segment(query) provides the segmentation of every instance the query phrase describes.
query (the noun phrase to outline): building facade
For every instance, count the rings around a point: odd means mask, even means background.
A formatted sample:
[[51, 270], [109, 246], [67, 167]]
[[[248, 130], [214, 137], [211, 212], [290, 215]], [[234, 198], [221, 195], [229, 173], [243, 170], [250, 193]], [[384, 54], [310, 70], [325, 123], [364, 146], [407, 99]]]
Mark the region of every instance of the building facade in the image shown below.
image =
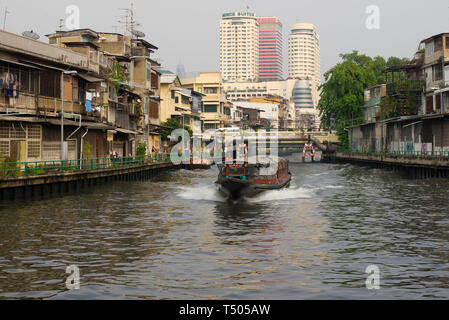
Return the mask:
[[261, 81], [280, 80], [283, 78], [283, 47], [282, 28], [282, 24], [278, 18], [274, 17], [258, 17], [257, 21], [259, 25], [259, 78]]
[[259, 74], [259, 25], [256, 17], [254, 13], [246, 12], [233, 12], [224, 14], [220, 23], [220, 69], [223, 81], [252, 81], [256, 80]]
[[230, 125], [231, 116], [230, 107], [227, 102], [225, 92], [224, 93], [222, 78], [220, 72], [200, 72], [202, 73], [189, 74], [185, 75], [186, 77], [181, 79], [182, 87], [202, 94], [202, 102], [204, 107], [202, 115], [203, 127], [204, 130], [222, 128]]
[[308, 79], [314, 82], [317, 90], [321, 83], [321, 68], [320, 45], [320, 39], [315, 26], [312, 24], [300, 23], [292, 26], [290, 35], [289, 36], [288, 50], [289, 68], [289, 78], [295, 78]]
[[[160, 119], [159, 74], [153, 68], [150, 54], [158, 48], [141, 39], [135, 39], [118, 34], [105, 34], [96, 32], [90, 29], [61, 31], [48, 35], [49, 44], [6, 32], [0, 32], [0, 80], [3, 90], [0, 96], [0, 158], [16, 161], [32, 161], [97, 159], [110, 156], [113, 152], [121, 157], [135, 156], [139, 142], [147, 143], [147, 150], [160, 141]], [[14, 90], [5, 90], [7, 84]]]
[[286, 117], [280, 117], [286, 119], [288, 124], [280, 127], [286, 127], [290, 129], [306, 127], [312, 129], [319, 128], [320, 124], [319, 115], [317, 108], [319, 99], [319, 95], [314, 82], [309, 80], [287, 79], [289, 80], [275, 81], [253, 82], [230, 82], [224, 83], [224, 88], [226, 93], [227, 99], [233, 102], [242, 101], [260, 98], [279, 97], [288, 101], [288, 106], [285, 111]]
[[449, 148], [449, 33], [442, 33], [423, 40], [419, 45], [419, 49], [410, 62], [405, 65], [389, 67], [386, 71], [386, 85], [377, 86], [365, 89], [365, 101], [363, 117], [347, 128], [349, 135], [349, 146], [353, 151], [368, 152], [393, 152], [397, 154], [411, 154], [418, 156], [447, 155]]
[[175, 119], [180, 123], [191, 128], [194, 134], [201, 134], [203, 125], [202, 116], [203, 109], [202, 94], [193, 90], [187, 89], [182, 87], [182, 82], [176, 74], [166, 70], [159, 70], [162, 74], [161, 81], [161, 121], [165, 122], [169, 119]]

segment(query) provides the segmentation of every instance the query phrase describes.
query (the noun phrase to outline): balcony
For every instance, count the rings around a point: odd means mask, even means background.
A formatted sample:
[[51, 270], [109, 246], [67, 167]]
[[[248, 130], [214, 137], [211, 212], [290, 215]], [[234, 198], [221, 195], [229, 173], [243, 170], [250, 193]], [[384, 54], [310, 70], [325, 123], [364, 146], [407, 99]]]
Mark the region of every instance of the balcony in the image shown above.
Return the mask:
[[391, 96], [392, 95], [403, 94], [409, 92], [422, 92], [423, 90], [426, 86], [426, 82], [423, 80], [402, 80], [404, 81], [400, 81], [392, 83], [387, 84], [387, 95]]

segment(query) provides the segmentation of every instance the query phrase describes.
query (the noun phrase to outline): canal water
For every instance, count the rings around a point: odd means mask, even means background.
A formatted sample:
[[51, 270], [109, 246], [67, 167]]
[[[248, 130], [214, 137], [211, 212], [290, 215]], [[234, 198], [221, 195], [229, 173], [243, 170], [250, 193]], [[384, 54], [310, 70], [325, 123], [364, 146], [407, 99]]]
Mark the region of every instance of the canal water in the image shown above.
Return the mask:
[[[290, 189], [265, 193], [256, 198], [235, 204], [229, 203], [220, 195], [214, 182], [218, 173], [216, 168], [205, 171], [177, 171], [161, 174], [157, 179], [147, 182], [119, 182], [106, 186], [87, 189], [77, 194], [20, 203], [0, 203], [0, 299], [271, 299], [384, 299], [449, 298], [449, 180], [412, 180], [395, 172], [350, 165], [306, 164], [299, 163], [299, 155], [290, 157], [293, 182]], [[380, 290], [367, 290], [365, 268], [374, 264], [380, 269]], [[77, 265], [80, 271], [80, 290], [69, 291], [66, 287], [66, 267]]]

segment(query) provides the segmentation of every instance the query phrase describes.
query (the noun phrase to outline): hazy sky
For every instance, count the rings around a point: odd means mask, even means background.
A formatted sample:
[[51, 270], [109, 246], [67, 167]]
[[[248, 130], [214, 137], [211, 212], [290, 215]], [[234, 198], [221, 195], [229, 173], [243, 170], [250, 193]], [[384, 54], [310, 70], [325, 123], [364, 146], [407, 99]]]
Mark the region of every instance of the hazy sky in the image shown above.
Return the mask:
[[[287, 72], [287, 38], [292, 24], [299, 22], [309, 22], [316, 25], [321, 38], [322, 74], [339, 61], [339, 54], [349, 52], [355, 49], [370, 55], [411, 57], [417, 48], [419, 41], [437, 33], [449, 32], [449, 0], [410, 1], [400, 0], [314, 0], [310, 1], [274, 0], [192, 0], [188, 1], [174, 0], [136, 0], [132, 1], [120, 0], [44, 0], [36, 1], [14, 0], [0, 0], [0, 19], [2, 28], [5, 6], [11, 13], [7, 15], [6, 30], [16, 33], [32, 29], [41, 35], [43, 41], [47, 41], [44, 35], [55, 31], [58, 27], [60, 18], [65, 18], [65, 8], [69, 5], [77, 5], [81, 10], [81, 28], [91, 28], [98, 31], [117, 31], [112, 26], [119, 26], [117, 21], [122, 12], [118, 9], [128, 7], [133, 1], [136, 13], [136, 18], [141, 24], [140, 30], [147, 34], [146, 40], [159, 47], [156, 57], [160, 58], [164, 66], [174, 71], [181, 60], [187, 71], [219, 71], [219, 23], [222, 12], [245, 11], [247, 6], [259, 16], [277, 16], [284, 23], [284, 72]], [[368, 5], [377, 5], [380, 9], [380, 30], [369, 30], [364, 26], [368, 15], [365, 11]], [[119, 27], [118, 32], [124, 30]]]

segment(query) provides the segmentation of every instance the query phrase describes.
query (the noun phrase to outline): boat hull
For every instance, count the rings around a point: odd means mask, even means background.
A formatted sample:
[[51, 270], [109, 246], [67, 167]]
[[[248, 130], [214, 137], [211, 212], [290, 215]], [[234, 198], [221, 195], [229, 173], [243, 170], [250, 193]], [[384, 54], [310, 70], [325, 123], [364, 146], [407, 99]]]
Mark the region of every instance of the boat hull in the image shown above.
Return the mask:
[[220, 175], [217, 182], [220, 186], [221, 191], [227, 195], [231, 200], [237, 200], [243, 198], [251, 198], [256, 196], [264, 192], [272, 190], [279, 190], [284, 188], [289, 187], [291, 180], [291, 173], [283, 179], [279, 180], [275, 183], [255, 183], [251, 181], [246, 181], [236, 178], [226, 178]]

